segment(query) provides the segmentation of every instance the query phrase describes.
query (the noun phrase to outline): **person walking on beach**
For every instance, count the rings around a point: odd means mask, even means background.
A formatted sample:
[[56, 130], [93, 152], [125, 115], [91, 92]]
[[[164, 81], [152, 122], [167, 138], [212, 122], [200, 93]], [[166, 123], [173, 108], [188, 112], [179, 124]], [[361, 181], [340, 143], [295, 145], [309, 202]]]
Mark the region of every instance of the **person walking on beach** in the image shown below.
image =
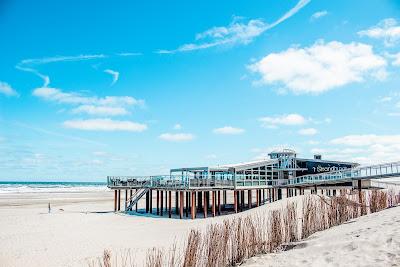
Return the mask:
[[51, 209], [50, 202], [48, 204], [48, 213], [51, 213]]

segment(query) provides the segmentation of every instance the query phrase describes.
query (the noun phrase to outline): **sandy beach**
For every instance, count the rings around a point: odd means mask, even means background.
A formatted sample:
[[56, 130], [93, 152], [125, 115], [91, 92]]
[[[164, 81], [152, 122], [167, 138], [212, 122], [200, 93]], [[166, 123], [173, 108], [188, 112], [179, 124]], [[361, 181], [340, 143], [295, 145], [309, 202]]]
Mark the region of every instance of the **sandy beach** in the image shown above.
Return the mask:
[[400, 266], [400, 207], [395, 207], [376, 213], [367, 215], [338, 226], [314, 234], [305, 240], [295, 243], [293, 249], [279, 253], [267, 254], [249, 259], [243, 266], [253, 267], [260, 266], [280, 266], [284, 267], [295, 266], [386, 266]]
[[[143, 264], [148, 248], [168, 248], [176, 241], [178, 245], [183, 243], [189, 230], [195, 228], [203, 228], [212, 223], [222, 221], [233, 216], [245, 216], [249, 214], [280, 207], [286, 203], [285, 199], [234, 215], [218, 216], [214, 218], [190, 220], [171, 219], [141, 215], [128, 215], [113, 212], [113, 192], [102, 192], [1, 194], [0, 197], [0, 228], [0, 247], [5, 248], [0, 251], [0, 266], [88, 266], [90, 262], [102, 255], [104, 249], [109, 249], [115, 257], [129, 252], [139, 266]], [[376, 213], [314, 235], [298, 244], [295, 249], [285, 252], [252, 258], [245, 263], [249, 266], [319, 266], [323, 264], [329, 266], [369, 266], [377, 262], [380, 267], [399, 260], [400, 252], [399, 248], [400, 232], [397, 226], [400, 221], [399, 207]], [[52, 211], [48, 213], [48, 202], [50, 202]], [[294, 196], [291, 201], [302, 198]]]
[[[88, 266], [88, 262], [102, 255], [104, 249], [110, 249], [114, 255], [124, 253], [129, 249], [131, 254], [135, 257], [135, 262], [142, 263], [145, 257], [147, 249], [154, 247], [163, 248], [169, 248], [175, 241], [182, 244], [189, 229], [205, 227], [211, 223], [221, 221], [233, 215], [222, 216], [205, 220], [200, 218], [195, 220], [185, 219], [181, 220], [140, 215], [128, 215], [113, 212], [113, 192], [78, 192], [76, 193], [38, 193], [8, 194], [0, 195], [0, 229], [0, 246], [7, 249], [0, 250], [0, 262], [2, 266]], [[267, 207], [280, 206], [281, 202], [276, 202]], [[48, 214], [48, 202], [51, 203], [52, 212]], [[240, 216], [245, 215], [252, 211], [243, 212]], [[144, 205], [144, 201], [138, 202]]]

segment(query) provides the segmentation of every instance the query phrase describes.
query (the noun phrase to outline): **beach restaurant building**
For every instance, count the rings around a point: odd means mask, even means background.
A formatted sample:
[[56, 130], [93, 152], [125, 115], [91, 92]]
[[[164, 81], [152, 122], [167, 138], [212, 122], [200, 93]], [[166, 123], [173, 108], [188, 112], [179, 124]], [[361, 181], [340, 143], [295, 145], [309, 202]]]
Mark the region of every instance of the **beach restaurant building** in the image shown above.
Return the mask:
[[[326, 177], [318, 183], [320, 175], [326, 173], [340, 173], [358, 166], [357, 163], [338, 161], [323, 160], [320, 155], [314, 155], [313, 159], [299, 158], [294, 150], [284, 149], [270, 152], [267, 158], [255, 161], [211, 167], [187, 167], [171, 169], [169, 175], [147, 176], [107, 176], [108, 187], [114, 191], [114, 207], [115, 211], [121, 210], [121, 191], [125, 193], [124, 209], [128, 212], [138, 211], [138, 203], [140, 199], [145, 199], [145, 209], [139, 211], [172, 217], [174, 213], [181, 218], [190, 214], [192, 218], [197, 217], [200, 210], [205, 218], [209, 213], [213, 216], [229, 211], [237, 212], [244, 209], [281, 199], [283, 193], [287, 196], [293, 196], [304, 193], [304, 189], [308, 189], [316, 193], [318, 184], [322, 189], [330, 185]], [[352, 179], [343, 179], [339, 181], [332, 179], [332, 183], [336, 186], [352, 186]], [[337, 193], [333, 189], [331, 193]]]

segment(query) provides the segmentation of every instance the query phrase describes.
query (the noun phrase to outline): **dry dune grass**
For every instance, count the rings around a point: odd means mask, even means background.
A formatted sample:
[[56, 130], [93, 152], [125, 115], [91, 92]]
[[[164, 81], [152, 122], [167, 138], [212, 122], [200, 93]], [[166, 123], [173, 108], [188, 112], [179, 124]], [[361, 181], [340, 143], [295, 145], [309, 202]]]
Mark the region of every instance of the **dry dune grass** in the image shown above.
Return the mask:
[[[191, 267], [230, 266], [239, 265], [245, 260], [256, 255], [274, 252], [283, 248], [288, 244], [308, 237], [314, 233], [343, 223], [357, 217], [382, 210], [400, 204], [400, 195], [390, 191], [388, 192], [373, 190], [368, 193], [362, 192], [348, 195], [342, 192], [339, 196], [329, 197], [310, 195], [304, 196], [300, 209], [295, 202], [290, 202], [283, 208], [262, 213], [252, 214], [242, 217], [236, 217], [220, 223], [210, 225], [205, 231], [191, 230], [181, 252], [177, 250], [176, 242], [169, 251], [153, 248], [148, 251], [145, 265], [149, 267], [174, 266]], [[117, 264], [111, 264], [111, 255], [109, 251], [105, 251], [102, 260], [91, 266], [117, 267], [134, 266], [133, 262], [121, 261]]]

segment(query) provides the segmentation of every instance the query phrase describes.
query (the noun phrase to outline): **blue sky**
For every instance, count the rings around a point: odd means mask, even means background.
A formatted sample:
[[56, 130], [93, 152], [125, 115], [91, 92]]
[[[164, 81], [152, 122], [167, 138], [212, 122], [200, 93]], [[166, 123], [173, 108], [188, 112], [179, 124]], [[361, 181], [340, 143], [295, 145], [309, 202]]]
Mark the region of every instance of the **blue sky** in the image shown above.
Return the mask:
[[327, 159], [358, 161], [363, 164], [399, 160], [400, 140], [400, 95], [399, 86], [400, 48], [400, 1], [379, 0], [363, 1], [271, 0], [265, 1], [205, 1], [194, 3], [184, 1], [171, 3], [151, 1], [97, 1], [96, 5], [79, 1], [2, 1], [0, 5], [1, 56], [0, 69], [0, 180], [68, 180], [101, 181], [108, 175], [144, 175], [168, 173], [169, 168], [198, 165], [213, 165], [251, 160], [264, 157], [274, 148], [285, 147], [295, 148], [302, 157], [309, 157], [319, 152]]

